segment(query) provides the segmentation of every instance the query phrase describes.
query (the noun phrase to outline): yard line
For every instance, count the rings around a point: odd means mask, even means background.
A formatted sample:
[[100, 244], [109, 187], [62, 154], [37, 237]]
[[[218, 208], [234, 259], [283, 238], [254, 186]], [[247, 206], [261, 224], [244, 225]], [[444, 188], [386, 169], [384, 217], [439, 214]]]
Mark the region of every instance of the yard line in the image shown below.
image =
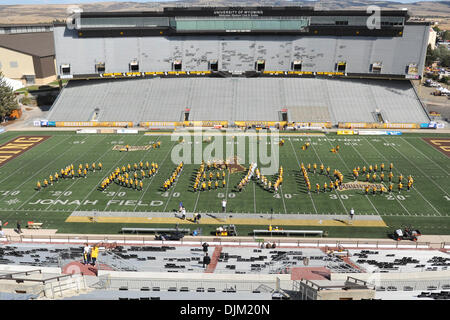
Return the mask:
[[[361, 159], [369, 166], [369, 163], [367, 161], [353, 145], [352, 143], [352, 145], [353, 149], [357, 152]], [[406, 208], [400, 201], [397, 197], [394, 197], [397, 201], [408, 214], [408, 215], [412, 215], [411, 214]], [[387, 159], [379, 152], [375, 148], [368, 140], [366, 141], [387, 161]], [[381, 183], [385, 186], [384, 182]]]
[[[334, 192], [336, 193], [337, 197], [340, 201], [343, 207], [344, 207], [345, 213], [349, 213], [346, 208], [340, 196], [334, 187]], [[311, 142], [311, 145], [318, 158], [321, 163], [323, 163], [317, 153]], [[344, 162], [339, 153], [338, 154], [340, 159], [344, 164], [346, 166], [347, 170], [350, 170], [346, 163]], [[370, 203], [371, 203], [372, 207], [374, 207], [375, 211], [379, 214], [378, 211], [370, 200], [371, 199], [367, 198]], [[333, 146], [329, 140], [327, 136], [325, 139], [327, 140], [331, 147], [332, 146]]]
[[[145, 155], [139, 160], [141, 161], [145, 160], [145, 158], [150, 151], [151, 150], [153, 149], [149, 148], [150, 149], [146, 150]], [[110, 200], [111, 201], [115, 199], [119, 192], [116, 192]], [[155, 174], [151, 179], [150, 185], [153, 180], [156, 174], [155, 172]], [[139, 202], [144, 194], [143, 192], [142, 195], [139, 199], [137, 203], [139, 203]], [[137, 204], [136, 205], [133, 211], [135, 211], [137, 206]], [[160, 136], [157, 136], [156, 138], [156, 142], [157, 140]], [[147, 185], [146, 192], [149, 187]], [[110, 169], [112, 170], [115, 168]], [[107, 207], [103, 208], [106, 209], [106, 208]], [[104, 209], [103, 211], [105, 211]]]
[[[440, 212], [421, 194], [418, 189], [413, 187], [416, 191], [431, 207], [441, 216], [442, 216]], [[370, 145], [386, 160], [384, 161], [388, 161], [388, 159], [380, 152], [379, 151], [375, 146], [370, 143], [369, 139], [365, 138]], [[394, 170], [399, 171], [398, 169], [394, 167]], [[402, 203], [395, 197], [400, 204]]]
[[[294, 152], [294, 154], [298, 163], [299, 167], [301, 163], [300, 162], [297, 156], [295, 149], [291, 140], [290, 138], [289, 141]], [[315, 204], [312, 197], [310, 193], [308, 191], [308, 194], [310, 198], [314, 208], [316, 214], [318, 214], [318, 212], [316, 208]]]
[[[60, 158], [73, 147], [73, 146], [69, 148], [64, 152], [62, 153], [56, 158], [52, 161], [47, 164], [47, 165], [43, 167], [34, 174], [27, 179], [23, 181], [20, 185], [15, 187], [17, 189], [18, 189], [22, 186], [28, 181], [33, 178], [40, 172], [44, 169], [48, 167], [48, 166], [56, 161]], [[0, 201], [3, 200], [4, 197], [7, 197], [5, 196], [3, 196]], [[64, 139], [63, 143], [65, 141]]]
[[[136, 211], [138, 204], [142, 199], [152, 183], [157, 173], [155, 171], [155, 175], [153, 175], [150, 181], [145, 190], [139, 198], [137, 202], [136, 206], [135, 206], [133, 211]], [[173, 148], [173, 145], [171, 149], [168, 153], [167, 153], [165, 157], [161, 163], [161, 168], [169, 154]], [[144, 158], [140, 160], [142, 161], [146, 158], [144, 156]], [[157, 137], [157, 138], [158, 139], [160, 136]], [[147, 153], [149, 152], [148, 150]], [[174, 143], [175, 145], [175, 142]]]
[[[46, 151], [46, 152], [41, 155], [43, 156], [47, 156], [50, 151], [58, 146], [62, 143], [67, 141], [70, 137], [70, 136], [66, 139], [65, 139]], [[23, 170], [23, 167], [19, 166], [17, 169], [5, 178], [1, 180], [0, 179], [0, 184], [2, 183], [17, 172], [17, 171], [22, 170]], [[43, 142], [44, 143], [51, 140], [51, 138]], [[66, 152], [68, 151], [67, 149]]]
[[448, 176], [450, 176], [450, 173], [449, 175], [448, 170], [446, 170], [440, 166], [430, 158], [424, 154], [424, 153], [419, 150], [413, 145], [405, 139], [402, 136], [401, 139], [408, 143], [410, 145], [417, 151], [420, 153], [430, 161], [432, 162], [437, 166]]
[[[164, 207], [163, 212], [165, 212], [168, 205], [176, 188], [176, 186], [181, 177], [181, 173], [177, 178], [174, 184], [171, 192], [167, 200], [166, 206]], [[171, 153], [172, 150], [176, 142], [175, 140], [170, 151], [166, 156], [164, 160], [164, 162], [169, 153]], [[183, 166], [184, 168], [181, 170], [185, 171], [187, 167]]]
[[256, 195], [255, 186], [255, 182], [253, 182], [253, 187], [254, 203], [254, 211], [256, 214]]
[[[80, 158], [91, 151], [91, 150], [104, 141], [107, 137], [106, 135], [101, 141], [96, 144], [87, 151], [83, 153], [72, 162], [75, 162]], [[55, 200], [56, 201], [57, 200], [77, 182], [81, 179], [79, 178], [78, 178], [67, 187]], [[19, 209], [24, 205], [30, 201], [36, 194], [33, 194], [29, 199], [22, 203], [22, 205], [17, 208]], [[109, 147], [106, 152], [100, 157], [94, 162], [96, 162], [106, 154], [109, 150]], [[43, 210], [48, 210], [53, 204], [51, 204], [46, 208]]]
[[[77, 211], [78, 209], [85, 200], [89, 197], [92, 192], [96, 190], [98, 185], [96, 184], [92, 190], [86, 195], [80, 203], [72, 212]], [[127, 152], [125, 152], [123, 156], [117, 161], [114, 164], [108, 171], [109, 173], [121, 160], [126, 156]], [[142, 134], [142, 137], [139, 138], [136, 142], [136, 143], [140, 141], [146, 135]], [[108, 174], [104, 176], [103, 177], [101, 180], [105, 179], [109, 174]], [[106, 170], [105, 171], [106, 173]]]
[[[400, 151], [396, 148], [394, 148], [399, 154], [409, 162], [416, 168], [420, 171], [422, 172], [422, 174], [432, 182], [442, 191], [448, 196], [450, 195], [440, 186], [434, 180], [430, 178], [418, 167], [412, 162]], [[387, 142], [384, 137], [383, 140]]]

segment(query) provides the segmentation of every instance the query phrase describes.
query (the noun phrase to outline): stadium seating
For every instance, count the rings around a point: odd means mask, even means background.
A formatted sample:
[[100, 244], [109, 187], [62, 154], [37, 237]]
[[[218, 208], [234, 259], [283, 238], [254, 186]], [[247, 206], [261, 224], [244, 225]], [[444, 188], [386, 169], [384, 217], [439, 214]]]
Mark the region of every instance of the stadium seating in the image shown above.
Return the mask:
[[183, 110], [190, 108], [189, 121], [221, 120], [226, 121], [280, 121], [280, 109], [288, 109], [288, 121], [297, 122], [330, 121], [334, 124], [341, 122], [376, 122], [375, 112], [379, 110], [386, 122], [402, 122], [421, 123], [429, 120], [410, 83], [406, 81], [397, 81], [342, 79], [304, 78], [181, 78], [154, 78], [122, 80], [96, 80], [69, 82], [62, 91], [49, 112], [47, 119], [51, 121], [90, 121], [95, 116], [98, 121], [128, 121], [136, 123], [144, 121], [183, 121]]

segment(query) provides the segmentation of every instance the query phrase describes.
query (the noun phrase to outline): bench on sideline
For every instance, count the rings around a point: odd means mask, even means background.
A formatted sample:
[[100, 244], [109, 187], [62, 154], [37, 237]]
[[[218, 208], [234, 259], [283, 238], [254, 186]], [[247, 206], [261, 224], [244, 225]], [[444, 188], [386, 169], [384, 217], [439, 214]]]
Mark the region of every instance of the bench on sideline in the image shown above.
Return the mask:
[[259, 234], [272, 235], [287, 235], [285, 236], [292, 235], [302, 234], [305, 235], [307, 234], [312, 235], [318, 235], [323, 236], [323, 231], [321, 230], [270, 230], [253, 230], [253, 234], [255, 235]]
[[190, 229], [185, 229], [167, 228], [123, 228], [121, 229], [122, 233], [130, 232], [128, 233], [140, 233], [138, 232], [145, 233], [149, 233], [168, 232], [173, 232], [190, 233]]

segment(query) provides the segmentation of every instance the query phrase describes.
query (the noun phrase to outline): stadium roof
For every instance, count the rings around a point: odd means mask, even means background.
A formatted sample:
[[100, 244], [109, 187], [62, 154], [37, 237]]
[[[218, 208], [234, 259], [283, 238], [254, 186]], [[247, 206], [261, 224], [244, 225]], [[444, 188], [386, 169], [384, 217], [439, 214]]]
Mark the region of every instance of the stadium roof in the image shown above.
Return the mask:
[[51, 56], [55, 55], [55, 50], [53, 38], [53, 32], [37, 32], [33, 33], [10, 34], [0, 35], [0, 47], [6, 48], [12, 50], [26, 54], [39, 57], [44, 57]]

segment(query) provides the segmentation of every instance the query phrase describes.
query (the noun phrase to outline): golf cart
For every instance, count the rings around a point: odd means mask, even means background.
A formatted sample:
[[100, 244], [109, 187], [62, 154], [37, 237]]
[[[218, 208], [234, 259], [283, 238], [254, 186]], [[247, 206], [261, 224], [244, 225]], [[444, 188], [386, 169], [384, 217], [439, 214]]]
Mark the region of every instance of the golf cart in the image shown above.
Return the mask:
[[401, 240], [406, 240], [417, 241], [418, 238], [421, 234], [419, 230], [411, 228], [412, 227], [402, 227], [404, 228], [395, 230], [393, 236], [394, 240], [400, 241]]
[[234, 224], [229, 224], [231, 225], [219, 226], [220, 227], [216, 228], [215, 235], [218, 236], [237, 236], [237, 232], [236, 228]]

